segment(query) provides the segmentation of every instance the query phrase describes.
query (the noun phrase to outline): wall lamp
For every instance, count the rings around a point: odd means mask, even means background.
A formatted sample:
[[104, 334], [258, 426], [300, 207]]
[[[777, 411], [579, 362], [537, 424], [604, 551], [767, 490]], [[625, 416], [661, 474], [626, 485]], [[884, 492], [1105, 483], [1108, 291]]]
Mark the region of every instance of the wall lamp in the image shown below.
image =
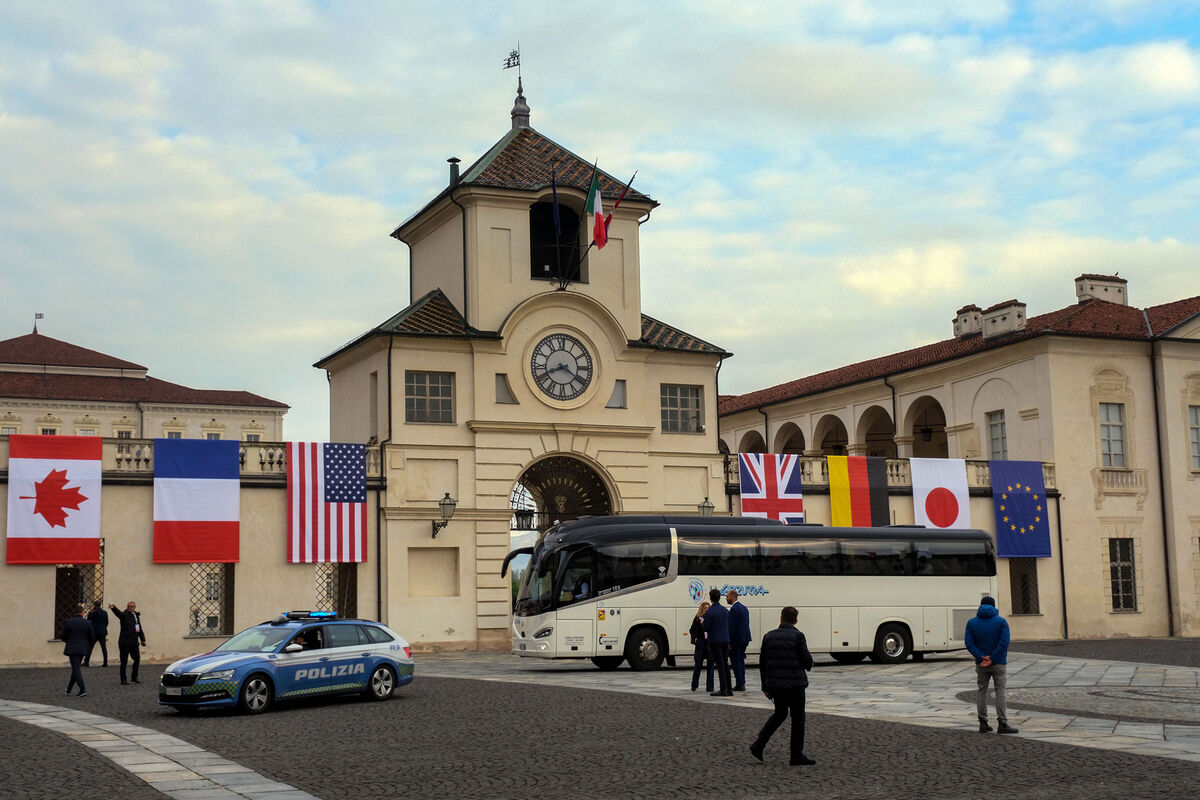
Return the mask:
[[714, 506], [706, 495], [702, 503], [698, 504], [697, 509], [699, 516], [706, 517], [712, 516], [714, 510]]
[[447, 492], [442, 500], [438, 502], [439, 509], [442, 519], [440, 522], [436, 520], [432, 521], [432, 537], [435, 538], [440, 530], [446, 526], [453, 515], [455, 511], [457, 503], [450, 496]]

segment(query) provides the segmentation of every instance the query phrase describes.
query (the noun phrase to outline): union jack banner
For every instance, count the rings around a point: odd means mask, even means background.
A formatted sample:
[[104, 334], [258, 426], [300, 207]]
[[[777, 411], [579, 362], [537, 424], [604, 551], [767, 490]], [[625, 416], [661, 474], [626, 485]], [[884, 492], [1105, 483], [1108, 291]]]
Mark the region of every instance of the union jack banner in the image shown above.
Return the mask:
[[750, 453], [739, 453], [741, 516], [763, 517], [782, 521], [788, 524], [804, 523], [805, 519], [802, 493], [800, 457], [795, 455], [785, 455]]

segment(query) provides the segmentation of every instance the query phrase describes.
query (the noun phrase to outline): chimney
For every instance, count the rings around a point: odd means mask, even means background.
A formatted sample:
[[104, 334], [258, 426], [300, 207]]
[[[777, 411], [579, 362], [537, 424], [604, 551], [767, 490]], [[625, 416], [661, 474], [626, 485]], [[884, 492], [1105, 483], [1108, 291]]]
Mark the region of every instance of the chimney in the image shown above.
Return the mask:
[[461, 160], [456, 157], [452, 157], [447, 160], [450, 165], [450, 175], [449, 184], [450, 188], [456, 187], [460, 181], [459, 164]]
[[1013, 299], [996, 304], [982, 312], [982, 334], [985, 339], [997, 336], [1023, 331], [1026, 325], [1025, 304]]
[[969, 304], [959, 309], [953, 322], [953, 332], [955, 338], [963, 338], [967, 336], [980, 333], [982, 329], [982, 310], [974, 304]]
[[1075, 288], [1078, 302], [1083, 303], [1093, 299], [1103, 300], [1121, 305], [1128, 305], [1127, 290], [1127, 281], [1115, 275], [1109, 276], [1090, 274], [1083, 274], [1075, 279]]

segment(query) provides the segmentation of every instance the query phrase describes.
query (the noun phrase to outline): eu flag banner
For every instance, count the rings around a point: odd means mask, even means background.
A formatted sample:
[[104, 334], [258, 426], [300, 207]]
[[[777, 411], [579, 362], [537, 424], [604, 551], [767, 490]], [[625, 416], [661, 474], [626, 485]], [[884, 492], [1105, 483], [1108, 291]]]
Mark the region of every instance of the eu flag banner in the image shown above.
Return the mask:
[[995, 513], [997, 556], [1007, 558], [1030, 557], [1051, 557], [1051, 546], [1047, 504], [1041, 463], [1034, 461], [989, 461]]

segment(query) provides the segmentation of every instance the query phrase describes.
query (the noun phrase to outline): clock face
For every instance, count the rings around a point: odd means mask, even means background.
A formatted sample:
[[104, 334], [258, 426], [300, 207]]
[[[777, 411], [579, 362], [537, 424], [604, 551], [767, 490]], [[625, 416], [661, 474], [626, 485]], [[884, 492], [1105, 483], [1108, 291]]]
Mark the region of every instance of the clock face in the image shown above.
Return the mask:
[[567, 334], [552, 334], [543, 338], [535, 347], [531, 359], [531, 372], [533, 379], [543, 393], [555, 400], [569, 400], [580, 396], [589, 386], [593, 376], [593, 363], [591, 355], [579, 340]]

